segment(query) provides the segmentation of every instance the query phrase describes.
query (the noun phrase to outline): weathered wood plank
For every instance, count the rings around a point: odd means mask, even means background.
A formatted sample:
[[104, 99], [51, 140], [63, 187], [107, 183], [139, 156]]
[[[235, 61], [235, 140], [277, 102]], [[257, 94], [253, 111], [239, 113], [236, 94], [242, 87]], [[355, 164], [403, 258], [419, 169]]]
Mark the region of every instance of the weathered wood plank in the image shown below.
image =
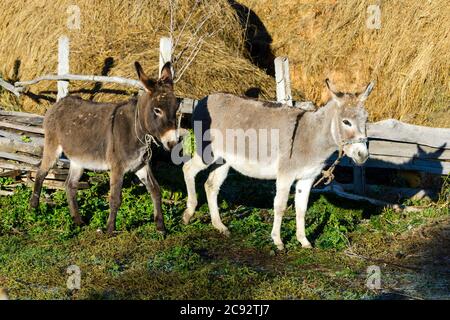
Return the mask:
[[[414, 200], [431, 199], [429, 200], [437, 199], [438, 195], [437, 191], [429, 189], [414, 188], [400, 187], [394, 187], [383, 185], [375, 185], [367, 184], [366, 187], [369, 193], [381, 193], [385, 195], [397, 198], [400, 196], [406, 198]], [[348, 191], [353, 192], [354, 190], [354, 184], [337, 184], [342, 187], [344, 191]]]
[[6, 121], [1, 121], [0, 119], [0, 127], [11, 128], [20, 131], [36, 133], [40, 134], [44, 134], [44, 129], [40, 127], [31, 126], [21, 125], [23, 124], [18, 124]]
[[36, 134], [28, 135], [20, 135], [22, 134], [15, 133], [0, 129], [0, 137], [2, 137], [12, 139], [23, 143], [23, 139], [25, 136], [31, 139], [31, 143], [35, 144], [35, 145], [43, 147], [44, 145], [44, 139], [42, 135], [36, 136]]
[[384, 201], [363, 196], [353, 194], [345, 192], [340, 185], [331, 185], [321, 189], [312, 189], [311, 192], [314, 193], [332, 193], [341, 197], [351, 200], [368, 202], [375, 206], [384, 207], [388, 207], [394, 209], [395, 211], [416, 212], [423, 210], [423, 208], [415, 207], [411, 206], [407, 206], [391, 203]]
[[14, 111], [8, 111], [0, 109], [0, 116], [6, 116], [25, 117], [30, 117], [44, 119], [44, 116], [38, 115], [38, 114], [22, 112]]
[[35, 155], [40, 156], [41, 156], [43, 150], [43, 146], [30, 142], [28, 143], [18, 141], [13, 139], [0, 137], [0, 152], [9, 152], [13, 153], [17, 151], [18, 151]]
[[0, 160], [0, 168], [5, 169], [11, 170], [30, 171], [34, 171], [38, 169], [38, 168], [39, 167], [24, 163], [16, 163], [9, 161], [1, 159]]
[[18, 97], [20, 97], [20, 90], [19, 90], [13, 85], [5, 81], [1, 78], [0, 79], [0, 86], [11, 92]]
[[[58, 75], [62, 75], [69, 74], [70, 70], [69, 64], [70, 48], [70, 41], [68, 37], [62, 34], [58, 40], [58, 66], [57, 71]], [[58, 101], [67, 96], [69, 92], [69, 81], [57, 81], [57, 101]]]
[[391, 156], [409, 157], [413, 158], [426, 159], [431, 159], [450, 160], [450, 149], [442, 149], [419, 145], [414, 143], [405, 143], [388, 141], [380, 140], [371, 140], [369, 143], [369, 153], [373, 154]]
[[63, 75], [45, 75], [29, 81], [17, 82], [13, 85], [19, 90], [25, 87], [35, 84], [42, 81], [88, 81], [92, 82], [113, 83], [134, 87], [141, 89], [145, 89], [144, 88], [140, 81], [126, 78], [113, 76], [113, 77], [104, 76], [86, 75], [65, 74]]
[[43, 120], [42, 118], [34, 117], [13, 116], [0, 116], [0, 120], [2, 121], [6, 121], [20, 124], [37, 126], [41, 127], [43, 124]]
[[[68, 173], [69, 171], [66, 169], [57, 169], [55, 170], [49, 171], [48, 175], [46, 177], [47, 180], [55, 180], [64, 181], [67, 179]], [[30, 174], [30, 176], [34, 179], [36, 176], [37, 171], [32, 171]]]
[[38, 166], [40, 164], [41, 160], [40, 158], [36, 157], [28, 156], [20, 154], [8, 152], [1, 152], [0, 150], [0, 158], [3, 158], [17, 161], [24, 162], [30, 164], [34, 166]]
[[[33, 172], [38, 170], [38, 166], [34, 166], [30, 164], [13, 162], [2, 159], [0, 159], [0, 168], [8, 170], [28, 171]], [[63, 168], [55, 167], [49, 171], [49, 174], [53, 174], [58, 175], [68, 174], [68, 168]]]
[[[49, 189], [52, 189], [61, 190], [65, 189], [65, 181], [51, 180], [44, 180], [43, 186]], [[78, 184], [78, 189], [85, 189], [89, 188], [89, 184], [88, 182], [80, 181]], [[34, 181], [31, 180], [27, 178], [23, 178], [22, 180], [27, 186], [32, 187], [34, 186]]]
[[20, 176], [20, 171], [18, 170], [8, 170], [1, 172], [0, 170], [0, 177], [7, 177], [14, 178], [18, 176], [19, 174]]
[[[161, 37], [160, 40], [159, 69], [159, 77], [161, 77], [161, 72], [163, 67], [166, 62], [171, 62], [172, 60], [172, 54], [173, 42], [172, 38], [168, 37]], [[173, 70], [171, 70], [171, 71], [173, 75]]]
[[192, 114], [193, 111], [198, 102], [198, 100], [191, 99], [187, 98], [183, 99], [180, 102], [179, 112], [183, 113]]
[[274, 61], [275, 67], [276, 89], [277, 101], [288, 105], [293, 106], [292, 96], [291, 89], [291, 85], [289, 67], [289, 59], [286, 57], [277, 57]]
[[431, 147], [450, 149], [450, 129], [446, 128], [436, 128], [407, 124], [393, 119], [389, 119], [374, 123], [368, 123], [367, 130], [368, 137], [393, 141], [398, 141], [414, 143]]
[[[426, 172], [430, 173], [435, 174], [445, 175], [450, 173], [450, 162], [425, 160], [417, 160], [409, 158], [389, 156], [371, 155], [368, 161], [364, 165], [365, 167], [378, 168], [385, 168], [405, 170], [409, 170]], [[352, 161], [348, 157], [344, 157], [340, 163], [341, 166], [346, 166], [353, 167], [354, 165]], [[331, 164], [337, 156], [332, 156], [326, 163]]]

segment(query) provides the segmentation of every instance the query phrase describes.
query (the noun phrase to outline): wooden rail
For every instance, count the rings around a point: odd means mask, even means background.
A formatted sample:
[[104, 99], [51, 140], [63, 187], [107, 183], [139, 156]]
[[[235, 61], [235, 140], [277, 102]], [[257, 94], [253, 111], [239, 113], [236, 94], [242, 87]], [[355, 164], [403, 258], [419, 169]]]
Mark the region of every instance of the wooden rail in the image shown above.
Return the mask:
[[[412, 125], [391, 119], [369, 124], [367, 129], [369, 140], [369, 149], [370, 157], [364, 167], [387, 168], [392, 168], [408, 170], [413, 170], [445, 175], [450, 173], [450, 129], [442, 128], [434, 128]], [[44, 140], [42, 124], [44, 120], [42, 116], [28, 113], [4, 111], [0, 110], [0, 161], [13, 160], [25, 163], [32, 166], [36, 166], [42, 154]], [[181, 111], [190, 114], [198, 101], [190, 99], [181, 99], [180, 104]], [[354, 166], [347, 157], [340, 165], [347, 166]]]

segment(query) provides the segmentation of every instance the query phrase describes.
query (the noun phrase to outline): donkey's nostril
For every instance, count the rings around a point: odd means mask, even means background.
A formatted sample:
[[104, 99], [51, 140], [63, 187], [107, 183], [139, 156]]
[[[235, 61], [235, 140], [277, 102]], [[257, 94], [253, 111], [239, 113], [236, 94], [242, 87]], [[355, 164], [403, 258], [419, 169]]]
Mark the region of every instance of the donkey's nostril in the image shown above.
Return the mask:
[[167, 143], [169, 150], [170, 150], [174, 147], [176, 147], [174, 146], [178, 143], [175, 141], [171, 141]]

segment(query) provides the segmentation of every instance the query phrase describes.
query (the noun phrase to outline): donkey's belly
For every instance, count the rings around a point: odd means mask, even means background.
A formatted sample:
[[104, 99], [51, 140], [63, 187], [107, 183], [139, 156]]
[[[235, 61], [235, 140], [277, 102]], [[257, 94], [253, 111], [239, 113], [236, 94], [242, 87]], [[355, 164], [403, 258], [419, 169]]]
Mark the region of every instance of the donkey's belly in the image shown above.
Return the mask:
[[73, 158], [69, 157], [69, 159], [72, 163], [78, 167], [80, 167], [88, 170], [99, 171], [106, 171], [111, 169], [110, 165], [105, 161], [98, 160], [85, 158]]
[[[111, 170], [111, 164], [106, 160], [104, 156], [94, 157], [87, 155], [79, 156], [75, 156], [68, 154], [69, 160], [77, 166], [89, 170], [100, 171], [104, 171]], [[142, 148], [136, 152], [136, 154], [132, 155], [126, 160], [122, 161], [121, 165], [125, 173], [126, 172], [133, 172], [139, 168], [144, 162], [144, 155], [146, 151], [145, 148]]]
[[271, 170], [267, 170], [267, 168], [263, 168], [254, 166], [244, 166], [240, 165], [240, 166], [231, 165], [232, 168], [244, 175], [250, 177], [260, 179], [268, 179], [266, 180], [276, 179], [276, 173], [275, 173]]
[[254, 178], [263, 179], [276, 179], [277, 175], [277, 163], [273, 163], [265, 164], [261, 163], [240, 161], [235, 159], [226, 159], [225, 157], [225, 161], [235, 170], [246, 176]]

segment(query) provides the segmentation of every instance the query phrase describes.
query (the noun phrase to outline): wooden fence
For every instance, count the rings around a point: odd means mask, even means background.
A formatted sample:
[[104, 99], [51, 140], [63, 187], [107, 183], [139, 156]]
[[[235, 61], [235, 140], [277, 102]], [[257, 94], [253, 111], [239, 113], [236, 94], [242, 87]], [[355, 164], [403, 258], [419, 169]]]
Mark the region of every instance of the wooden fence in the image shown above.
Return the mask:
[[[434, 128], [412, 125], [390, 119], [374, 123], [369, 123], [367, 131], [369, 140], [369, 149], [370, 157], [366, 164], [361, 167], [354, 166], [347, 157], [341, 162], [341, 166], [353, 166], [354, 188], [355, 193], [365, 193], [365, 173], [364, 168], [388, 168], [419, 171], [435, 174], [446, 175], [450, 173], [450, 129], [442, 128]], [[19, 112], [0, 111], [0, 169], [4, 169], [0, 175], [18, 175], [28, 182], [34, 174], [41, 159], [43, 145], [43, 131], [42, 127], [43, 117], [38, 115]], [[0, 86], [19, 96], [25, 87], [46, 80], [58, 80], [58, 100], [67, 95], [69, 91], [69, 81], [78, 81], [113, 82], [142, 89], [142, 85], [136, 80], [117, 77], [75, 75], [69, 74], [69, 39], [63, 35], [59, 40], [58, 58], [59, 62], [57, 75], [47, 75], [30, 81], [16, 82], [14, 85], [0, 79]], [[277, 100], [288, 105], [305, 109], [310, 111], [316, 109], [311, 102], [296, 102], [292, 100], [289, 75], [289, 65], [287, 57], [279, 57], [275, 59], [275, 65], [277, 89]], [[51, 172], [46, 182], [47, 186], [58, 188], [63, 186], [63, 181], [67, 175], [68, 161], [60, 160]], [[171, 53], [172, 41], [168, 38], [162, 38], [160, 44], [160, 69], [165, 62], [171, 60]], [[190, 99], [180, 99], [180, 112], [185, 113], [192, 113], [198, 101]]]

